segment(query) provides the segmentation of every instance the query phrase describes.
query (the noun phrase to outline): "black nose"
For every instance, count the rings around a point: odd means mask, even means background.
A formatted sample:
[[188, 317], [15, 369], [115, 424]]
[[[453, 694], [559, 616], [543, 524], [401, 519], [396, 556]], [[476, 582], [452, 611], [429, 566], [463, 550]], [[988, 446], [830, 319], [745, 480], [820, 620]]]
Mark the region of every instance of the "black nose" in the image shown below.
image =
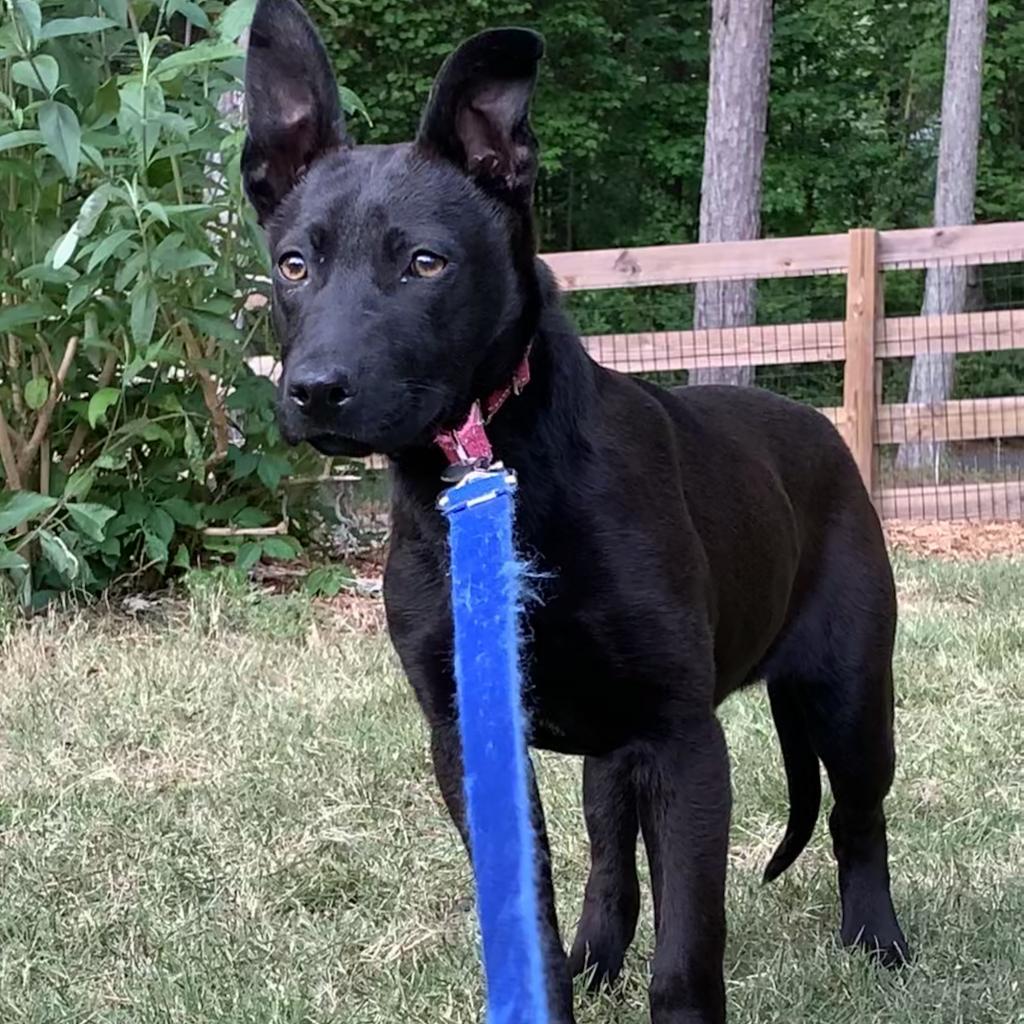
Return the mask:
[[317, 369], [309, 371], [295, 373], [288, 382], [287, 391], [289, 400], [307, 416], [325, 415], [338, 410], [350, 399], [352, 392], [348, 375], [345, 371], [332, 369], [328, 370]]

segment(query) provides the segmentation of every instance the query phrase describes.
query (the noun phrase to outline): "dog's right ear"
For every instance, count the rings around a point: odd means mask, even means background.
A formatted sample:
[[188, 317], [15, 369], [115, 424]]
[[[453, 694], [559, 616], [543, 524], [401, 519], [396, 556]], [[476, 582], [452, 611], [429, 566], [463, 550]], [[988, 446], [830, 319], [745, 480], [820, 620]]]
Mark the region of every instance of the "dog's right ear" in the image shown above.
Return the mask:
[[261, 223], [266, 221], [316, 158], [350, 144], [346, 132], [336, 84], [323, 43], [308, 16], [296, 0], [259, 0], [250, 29], [245, 81], [245, 96], [248, 119], [248, 131], [242, 157], [243, 182]]

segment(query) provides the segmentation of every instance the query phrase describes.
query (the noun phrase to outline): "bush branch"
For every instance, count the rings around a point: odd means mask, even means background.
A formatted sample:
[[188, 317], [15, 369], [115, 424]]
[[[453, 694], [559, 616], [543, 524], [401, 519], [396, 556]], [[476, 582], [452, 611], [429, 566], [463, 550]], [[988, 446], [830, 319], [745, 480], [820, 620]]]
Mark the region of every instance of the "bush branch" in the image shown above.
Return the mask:
[[191, 369], [199, 381], [205, 405], [210, 413], [215, 444], [214, 454], [207, 461], [207, 466], [212, 466], [223, 461], [227, 457], [229, 442], [229, 425], [226, 410], [218, 390], [217, 384], [211, 374], [202, 364], [203, 354], [198, 341], [187, 323], [182, 321], [181, 325], [186, 353]]
[[17, 461], [17, 470], [23, 478], [32, 467], [41, 445], [48, 432], [56, 406], [63, 391], [64, 385], [77, 351], [79, 340], [77, 336], [73, 336], [69, 340], [59, 367], [55, 372], [49, 395], [46, 402], [38, 412], [35, 427], [29, 439], [22, 450]]
[[5, 473], [7, 490], [17, 491], [22, 489], [21, 479], [12, 444], [10, 430], [2, 408], [0, 406], [0, 457]]
[[[80, 422], [76, 427], [66, 451], [61, 461], [62, 469], [67, 473], [71, 470], [91, 430], [87, 422]], [[112, 351], [107, 354], [106, 359], [97, 379], [97, 390], [105, 388], [111, 384], [119, 355], [116, 351]]]

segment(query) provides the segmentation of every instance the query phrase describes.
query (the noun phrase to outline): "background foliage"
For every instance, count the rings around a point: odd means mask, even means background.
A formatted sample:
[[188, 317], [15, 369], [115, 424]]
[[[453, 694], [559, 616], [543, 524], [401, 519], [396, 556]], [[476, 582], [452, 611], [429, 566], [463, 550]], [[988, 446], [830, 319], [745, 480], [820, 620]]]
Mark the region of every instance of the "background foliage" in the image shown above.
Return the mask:
[[[323, 468], [308, 455], [284, 450], [273, 423], [271, 385], [248, 372], [242, 358], [272, 346], [263, 312], [243, 310], [245, 296], [261, 289], [262, 243], [240, 191], [237, 103], [243, 56], [236, 43], [255, 4], [249, 0], [0, 0], [0, 413], [0, 449], [8, 438], [0, 503], [0, 573], [36, 603], [69, 586], [100, 590], [119, 579], [150, 582], [205, 557], [231, 554], [242, 564], [296, 553], [292, 538], [223, 536], [225, 529], [269, 528], [280, 520], [288, 479]], [[537, 201], [545, 250], [691, 241], [697, 233], [708, 56], [709, 2], [611, 0], [307, 0], [342, 80], [366, 105], [350, 126], [359, 141], [392, 141], [412, 135], [433, 74], [455, 41], [488, 25], [520, 22], [540, 28], [549, 43], [535, 114], [544, 157]], [[911, 227], [930, 222], [947, 8], [945, 0], [777, 0], [763, 222], [770, 236], [845, 230], [852, 226]], [[977, 206], [982, 219], [1024, 218], [1024, 26], [1015, 0], [991, 0]], [[692, 297], [681, 288], [573, 296], [573, 308], [586, 332], [688, 326]], [[765, 322], [842, 316], [842, 281], [763, 283], [758, 317]], [[1002, 353], [960, 370], [958, 387], [963, 395], [1024, 390], [1019, 355]], [[835, 367], [822, 367], [799, 382], [770, 381], [811, 401], [832, 403], [839, 378]], [[912, 312], [920, 300], [921, 274], [896, 275], [886, 300], [894, 311]], [[1019, 302], [1022, 280], [981, 281], [990, 294]]]
[[173, 568], [188, 568], [201, 554], [232, 552], [245, 567], [264, 555], [290, 558], [299, 548], [292, 536], [226, 537], [231, 528], [262, 528], [281, 520], [280, 480], [295, 469], [295, 454], [285, 455], [273, 420], [271, 384], [247, 371], [242, 356], [268, 342], [264, 314], [242, 314], [243, 299], [261, 287], [262, 242], [239, 185], [240, 122], [235, 101], [244, 57], [236, 42], [254, 6], [169, 0], [165, 3], [8, 0], [0, 40], [0, 261], [6, 269], [0, 302], [0, 402], [5, 492], [0, 502], [0, 565], [28, 602], [43, 603], [55, 591], [74, 586], [98, 591], [127, 576], [150, 583]]

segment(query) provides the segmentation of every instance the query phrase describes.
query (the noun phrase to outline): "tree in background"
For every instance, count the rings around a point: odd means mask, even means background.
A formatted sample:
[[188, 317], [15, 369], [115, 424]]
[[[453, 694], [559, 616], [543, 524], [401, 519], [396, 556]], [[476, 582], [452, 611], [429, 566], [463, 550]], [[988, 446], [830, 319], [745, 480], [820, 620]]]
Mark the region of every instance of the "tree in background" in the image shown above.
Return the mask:
[[[935, 191], [934, 222], [936, 226], [968, 225], [974, 221], [981, 111], [983, 53], [987, 26], [988, 0], [950, 0], [939, 152]], [[926, 353], [915, 357], [908, 390], [908, 402], [929, 404], [948, 400], [952, 394], [955, 370], [954, 353]], [[968, 268], [961, 266], [941, 266], [928, 269], [922, 314], [935, 316], [964, 312], [968, 300]], [[904, 468], [938, 467], [942, 449], [942, 442], [922, 441], [902, 445], [897, 463]]]
[[[763, 163], [765, 151], [772, 27], [772, 0], [714, 0], [712, 7], [711, 55], [700, 215], [700, 242], [712, 242], [753, 239], [759, 237]], [[756, 281], [717, 281], [697, 284], [694, 322], [697, 329], [749, 325], [755, 320]], [[695, 369], [690, 378], [693, 383], [750, 384], [753, 380], [753, 367]]]

